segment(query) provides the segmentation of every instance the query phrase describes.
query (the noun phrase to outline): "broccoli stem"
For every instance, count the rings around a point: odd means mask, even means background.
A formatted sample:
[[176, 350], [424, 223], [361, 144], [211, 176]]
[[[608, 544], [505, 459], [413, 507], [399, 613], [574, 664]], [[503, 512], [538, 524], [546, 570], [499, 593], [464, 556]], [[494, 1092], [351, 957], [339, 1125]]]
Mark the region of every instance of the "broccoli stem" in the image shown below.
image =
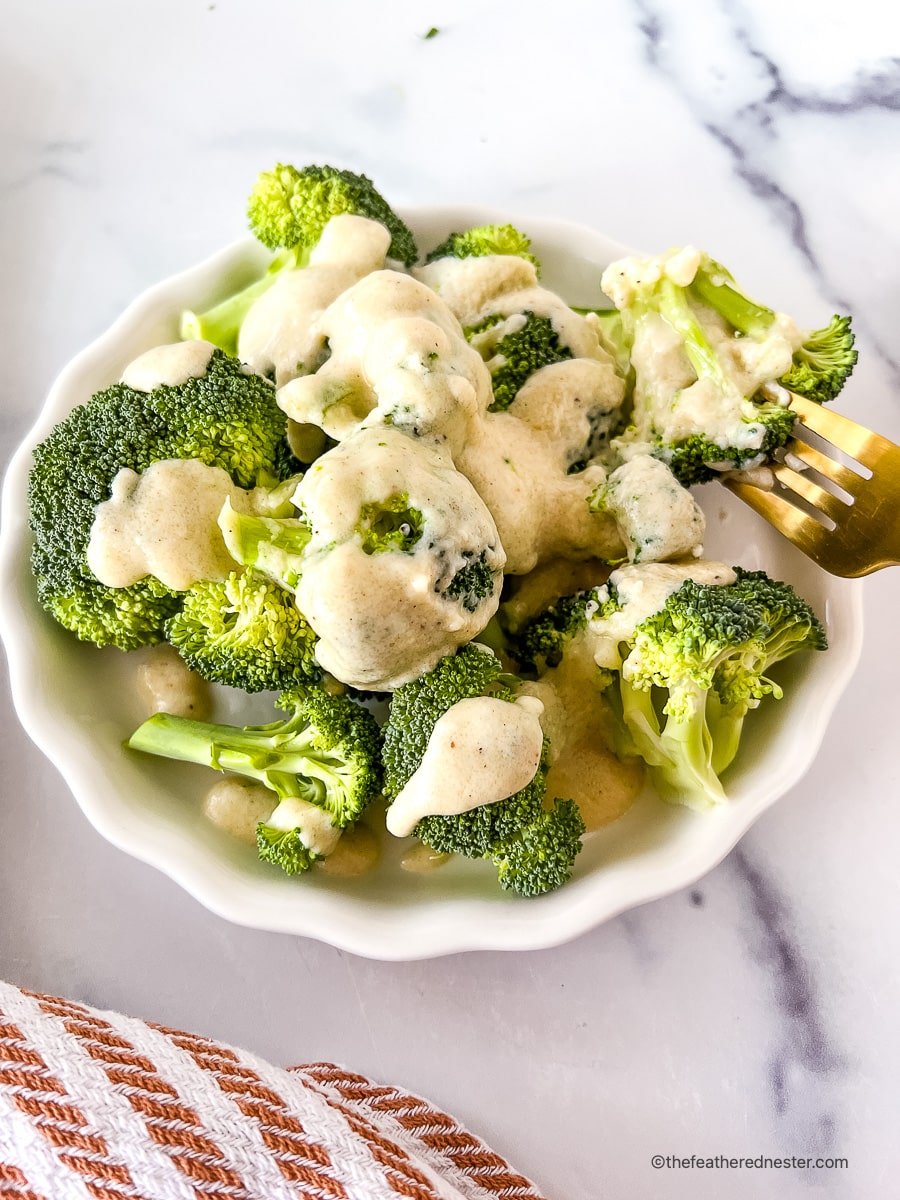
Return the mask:
[[718, 263], [712, 262], [707, 266], [701, 266], [689, 288], [697, 298], [721, 315], [731, 326], [746, 335], [757, 336], [763, 334], [773, 322], [775, 315], [771, 309], [757, 304], [731, 286], [729, 273]]
[[184, 311], [181, 319], [180, 336], [182, 340], [205, 340], [212, 343], [229, 355], [236, 356], [239, 330], [250, 308], [275, 282], [278, 274], [270, 271], [260, 279], [201, 314], [190, 310]]
[[685, 290], [668, 279], [664, 279], [658, 286], [658, 312], [683, 338], [685, 352], [698, 377], [711, 379], [722, 392], [727, 394], [736, 392], [735, 384], [723, 369], [720, 357], [708, 338], [687, 300]]
[[262, 782], [281, 798], [298, 797], [322, 806], [329, 785], [345, 783], [342, 769], [347, 765], [336, 756], [330, 756], [314, 747], [312, 730], [293, 730], [291, 721], [257, 729], [243, 729], [159, 713], [144, 722], [127, 742], [129, 748], [160, 756], [232, 772]]
[[311, 537], [310, 527], [302, 519], [261, 517], [238, 512], [233, 507], [227, 500], [217, 520], [230, 555], [243, 565], [257, 569], [291, 591], [295, 590], [300, 578], [300, 559]]

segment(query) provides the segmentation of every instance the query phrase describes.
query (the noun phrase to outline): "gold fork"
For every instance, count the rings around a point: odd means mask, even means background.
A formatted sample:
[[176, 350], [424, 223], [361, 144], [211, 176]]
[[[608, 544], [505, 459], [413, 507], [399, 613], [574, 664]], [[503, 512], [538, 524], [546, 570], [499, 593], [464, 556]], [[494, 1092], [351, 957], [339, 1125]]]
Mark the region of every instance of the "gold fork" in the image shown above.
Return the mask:
[[[785, 448], [784, 458], [772, 467], [778, 486], [771, 491], [734, 479], [724, 480], [725, 485], [827, 572], [844, 577], [859, 577], [891, 565], [900, 565], [900, 447], [851, 420], [792, 393], [791, 407], [799, 416], [800, 428]], [[847, 466], [801, 439], [803, 430], [809, 430], [855, 461], [856, 467]], [[844, 494], [836, 494], [815, 480], [817, 475]]]

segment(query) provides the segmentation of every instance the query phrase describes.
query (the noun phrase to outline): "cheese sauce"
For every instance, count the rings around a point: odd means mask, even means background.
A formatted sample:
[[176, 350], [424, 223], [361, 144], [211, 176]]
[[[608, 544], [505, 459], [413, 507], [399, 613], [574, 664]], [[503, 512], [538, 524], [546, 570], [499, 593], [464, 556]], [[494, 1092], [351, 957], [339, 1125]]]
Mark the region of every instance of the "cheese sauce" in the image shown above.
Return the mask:
[[534, 696], [525, 696], [513, 703], [490, 697], [465, 699], [452, 706], [436, 722], [420, 766], [387, 810], [387, 829], [396, 836], [408, 836], [423, 817], [431, 815], [454, 815], [507, 798], [523, 788], [533, 779], [540, 762], [543, 740], [540, 718], [543, 706]]

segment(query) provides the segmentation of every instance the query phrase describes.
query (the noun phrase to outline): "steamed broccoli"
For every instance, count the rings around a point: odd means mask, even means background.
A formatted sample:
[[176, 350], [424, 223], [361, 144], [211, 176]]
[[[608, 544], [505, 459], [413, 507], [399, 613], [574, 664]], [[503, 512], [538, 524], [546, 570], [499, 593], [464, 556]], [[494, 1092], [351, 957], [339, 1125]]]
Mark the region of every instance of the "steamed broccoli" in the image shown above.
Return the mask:
[[184, 596], [182, 609], [167, 621], [164, 634], [190, 668], [206, 679], [249, 692], [280, 690], [320, 680], [321, 670], [315, 660], [315, 634], [298, 609], [290, 592], [252, 571], [232, 572], [225, 580], [197, 583]]
[[[501, 885], [528, 896], [558, 888], [569, 878], [585, 827], [572, 801], [557, 801], [551, 810], [544, 809], [547, 762], [547, 744], [535, 777], [522, 789], [510, 797], [454, 816], [432, 815], [419, 820], [414, 832], [425, 844], [440, 853], [455, 853], [474, 858], [489, 858], [497, 866]], [[507, 675], [493, 654], [474, 644], [440, 661], [434, 670], [394, 691], [384, 737], [385, 794], [389, 803], [397, 797], [420, 765], [438, 719], [459, 701], [486, 695], [513, 702], [519, 682], [515, 677]]]
[[561, 343], [550, 319], [527, 310], [512, 317], [493, 315], [465, 330], [467, 339], [476, 347], [485, 359], [492, 376], [493, 400], [489, 411], [505, 411], [510, 407], [520, 389], [529, 377], [540, 368], [573, 358], [571, 350]]
[[[857, 361], [850, 316], [834, 315], [827, 326], [806, 334], [802, 343], [794, 352], [791, 365], [778, 381], [785, 388], [818, 403], [830, 402], [839, 394]], [[689, 290], [695, 298], [715, 311], [740, 335], [757, 340], [764, 338], [777, 320], [775, 311], [753, 302], [739, 290], [732, 275], [719, 263], [705, 255]]]
[[83, 640], [130, 649], [161, 640], [166, 623], [181, 606], [178, 595], [149, 577], [127, 588], [106, 588], [91, 573], [86, 557], [95, 506], [109, 498], [113, 480], [122, 467], [141, 472], [155, 462], [172, 458], [192, 458], [227, 471], [235, 483], [244, 488], [289, 475], [292, 463], [285, 439], [285, 417], [275, 402], [274, 389], [264, 379], [243, 373], [239, 363], [216, 351], [203, 375], [144, 394], [122, 383], [103, 390], [72, 411], [35, 450], [28, 491], [29, 517], [35, 540], [32, 561], [40, 602], [59, 622]]
[[[635, 375], [633, 422], [620, 441], [643, 443], [668, 464], [683, 485], [706, 482], [718, 472], [761, 465], [791, 438], [795, 419], [782, 386], [821, 402], [836, 396], [857, 360], [849, 318], [835, 317], [829, 326], [806, 336], [800, 345], [792, 322], [742, 296], [725, 268], [705, 255], [694, 257], [690, 282], [685, 282], [687, 257], [697, 252], [681, 251], [649, 260], [622, 260], [603, 273], [604, 286], [622, 310], [621, 338], [630, 344]], [[653, 359], [661, 340], [647, 319], [660, 320], [676, 335], [695, 381], [673, 382], [668, 369], [658, 370]]]
[[[304, 553], [311, 536], [310, 527], [302, 517], [273, 519], [237, 512], [227, 501], [218, 520], [227, 546], [235, 560], [263, 573], [291, 592], [296, 591], [303, 568]], [[413, 505], [407, 493], [395, 493], [380, 501], [362, 504], [355, 534], [365, 554], [413, 553], [427, 531], [428, 524], [422, 512]], [[435, 587], [440, 594], [472, 613], [494, 596], [502, 573], [488, 564], [486, 551], [459, 550], [459, 554], [466, 562], [447, 582]], [[437, 545], [437, 532], [431, 531], [429, 548], [440, 559], [447, 553]]]
[[182, 319], [181, 337], [208, 340], [232, 354], [236, 352], [239, 329], [252, 304], [272, 285], [280, 271], [304, 268], [329, 219], [342, 214], [353, 214], [379, 222], [387, 228], [392, 237], [389, 254], [409, 267], [419, 255], [411, 231], [390, 207], [366, 176], [328, 166], [308, 166], [300, 169], [279, 162], [274, 168], [259, 175], [250, 194], [247, 211], [252, 232], [267, 249], [279, 252], [262, 278], [203, 313], [185, 312]]
[[[785, 583], [773, 581], [763, 573], [735, 569], [735, 581], [722, 569], [722, 583], [697, 582], [690, 576], [703, 566], [629, 567], [613, 573], [608, 584], [561, 600], [526, 627], [517, 646], [523, 659], [553, 668], [568, 655], [587, 649], [599, 664], [597, 680], [618, 720], [618, 749], [642, 757], [649, 767], [657, 790], [665, 799], [695, 808], [705, 808], [726, 797], [718, 776], [731, 762], [737, 752], [744, 716], [768, 694], [780, 699], [783, 691], [764, 674], [772, 664], [801, 649], [824, 649], [825, 632], [809, 606]], [[639, 599], [644, 581], [665, 570], [670, 590], [656, 611], [647, 617]]]
[[558, 666], [562, 659], [568, 639], [585, 628], [590, 617], [596, 614], [600, 605], [597, 595], [599, 589], [594, 588], [561, 597], [543, 612], [529, 621], [520, 632], [509, 636], [509, 649], [522, 668], [534, 672]]
[[531, 243], [530, 238], [510, 224], [499, 225], [489, 224], [471, 228], [464, 232], [455, 232], [426, 255], [427, 263], [446, 257], [466, 258], [496, 255], [510, 255], [520, 257], [533, 264], [539, 273], [540, 264], [530, 251]]
[[497, 869], [500, 885], [524, 896], [534, 896], [557, 889], [570, 878], [576, 856], [580, 849], [585, 827], [579, 808], [574, 801], [556, 799], [552, 809], [541, 812], [534, 821], [520, 829], [517, 834], [493, 847], [490, 856]]
[[204, 765], [257, 780], [276, 794], [280, 803], [270, 818], [257, 827], [259, 857], [292, 874], [308, 869], [318, 855], [303, 824], [310, 814], [306, 804], [328, 817], [326, 824], [338, 830], [357, 820], [381, 789], [380, 730], [373, 716], [349, 699], [314, 689], [296, 689], [280, 695], [277, 706], [288, 714], [286, 718], [264, 726], [240, 728], [157, 714], [142, 724], [127, 743], [130, 748], [159, 756]]

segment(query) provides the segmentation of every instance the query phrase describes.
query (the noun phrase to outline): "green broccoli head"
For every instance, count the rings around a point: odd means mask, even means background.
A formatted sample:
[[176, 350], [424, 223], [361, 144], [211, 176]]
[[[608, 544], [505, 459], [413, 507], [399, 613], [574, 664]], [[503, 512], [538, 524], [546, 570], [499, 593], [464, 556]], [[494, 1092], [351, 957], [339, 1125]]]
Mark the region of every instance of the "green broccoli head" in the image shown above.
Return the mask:
[[172, 591], [150, 576], [129, 587], [108, 589], [94, 580], [77, 580], [60, 585], [57, 575], [51, 574], [53, 564], [35, 544], [32, 550], [32, 566], [37, 582], [37, 592], [40, 603], [58, 623], [81, 640], [100, 646], [113, 645], [127, 652], [163, 640], [166, 623], [179, 609], [182, 595]]
[[257, 830], [260, 855], [292, 873], [306, 868], [316, 855], [306, 850], [302, 820], [304, 809], [326, 814], [328, 825], [340, 830], [358, 819], [381, 790], [381, 732], [372, 714], [344, 696], [332, 696], [317, 688], [295, 688], [279, 696], [278, 706], [288, 715], [272, 724], [241, 728], [158, 714], [143, 723], [127, 742], [130, 748], [158, 756], [205, 765], [251, 778], [269, 788], [281, 801], [270, 819]]
[[162, 639], [165, 624], [179, 605], [173, 593], [148, 578], [128, 588], [110, 589], [99, 583], [89, 569], [86, 558], [95, 506], [109, 498], [114, 477], [123, 467], [141, 472], [155, 462], [172, 458], [193, 458], [228, 471], [235, 483], [244, 488], [289, 473], [291, 459], [285, 440], [286, 419], [276, 403], [272, 386], [264, 379], [244, 373], [239, 363], [215, 351], [204, 374], [173, 387], [162, 386], [147, 394], [119, 383], [94, 395], [87, 403], [74, 409], [35, 450], [28, 488], [29, 519], [34, 538], [32, 562], [41, 604], [62, 624], [84, 640], [130, 649]]
[[[440, 717], [460, 700], [489, 695], [513, 701], [516, 680], [504, 674], [501, 663], [493, 654], [475, 645], [468, 645], [454, 655], [443, 658], [432, 671], [397, 689], [393, 694], [389, 718], [384, 731], [385, 794], [390, 803], [397, 796], [421, 764], [435, 725]], [[505, 800], [452, 816], [429, 816], [419, 822], [414, 833], [427, 844], [440, 853], [457, 853], [472, 857], [483, 857], [500, 838], [513, 837], [516, 830], [536, 817], [541, 810], [546, 768], [543, 764], [534, 778], [524, 789]]]
[[262, 821], [257, 827], [257, 850], [260, 860], [278, 868], [287, 875], [291, 876], [304, 873], [310, 869], [320, 856], [305, 843], [301, 826], [286, 828]]
[[651, 615], [643, 618], [628, 632], [627, 612], [630, 601], [623, 597], [614, 572], [608, 587], [608, 599], [588, 622], [585, 635], [596, 648], [613, 641], [619, 645], [620, 663], [617, 670], [605, 672], [606, 696], [619, 722], [619, 750], [641, 756], [649, 766], [656, 789], [666, 800], [702, 809], [726, 799], [719, 775], [731, 763], [738, 749], [744, 717], [766, 694], [780, 699], [782, 689], [764, 676], [768, 665], [798, 650], [822, 648], [825, 634], [809, 608], [787, 584], [774, 582], [762, 573], [738, 571], [735, 583], [699, 583], [689, 577], [691, 567], [684, 567], [686, 578]]
[[396, 493], [376, 502], [369, 502], [362, 505], [358, 527], [363, 550], [367, 555], [392, 551], [411, 552], [421, 539], [425, 524], [422, 512], [411, 505], [409, 495], [405, 493]]
[[426, 259], [428, 263], [444, 257], [469, 258], [496, 255], [507, 255], [520, 257], [532, 263], [538, 271], [540, 265], [535, 256], [530, 252], [531, 244], [530, 238], [510, 224], [489, 224], [471, 228], [464, 232], [455, 232], [427, 254]]
[[[454, 815], [431, 815], [420, 819], [414, 834], [435, 851], [488, 859], [496, 865], [502, 886], [529, 897], [559, 886], [569, 877], [584, 827], [575, 805], [570, 801], [557, 801], [552, 811], [544, 809], [549, 747], [545, 739], [541, 760], [534, 776], [527, 785], [508, 798]], [[505, 673], [495, 655], [476, 645], [470, 645], [440, 661], [433, 671], [394, 691], [384, 736], [385, 794], [390, 804], [399, 794], [421, 765], [437, 721], [456, 703], [483, 695], [513, 702], [519, 681]]]
[[474, 613], [493, 595], [497, 580], [497, 574], [487, 562], [487, 553], [483, 551], [477, 555], [471, 551], [463, 551], [463, 558], [467, 560], [467, 564], [456, 572], [442, 594], [460, 604], [467, 612]]
[[580, 811], [575, 801], [555, 799], [553, 809], [543, 811], [510, 838], [495, 845], [489, 855], [497, 868], [499, 881], [502, 887], [524, 896], [535, 896], [555, 890], [570, 879], [585, 827]]
[[391, 235], [389, 254], [409, 267], [417, 260], [418, 253], [412, 232], [391, 208], [366, 176], [328, 166], [308, 166], [300, 169], [279, 162], [272, 170], [260, 173], [250, 193], [247, 210], [252, 231], [263, 245], [278, 253], [263, 276], [204, 312], [185, 311], [182, 316], [181, 338], [208, 340], [230, 354], [236, 354], [240, 328], [251, 307], [272, 285], [282, 271], [304, 268], [329, 219], [344, 214], [356, 215], [382, 223]]
[[[550, 319], [526, 310], [519, 318], [510, 318], [494, 315], [465, 330], [467, 339], [476, 347], [485, 359], [492, 376], [493, 400], [489, 411], [505, 411], [510, 407], [520, 389], [532, 374], [543, 367], [573, 358], [571, 351], [561, 343]], [[511, 320], [518, 326], [504, 333]]]
[[598, 589], [593, 588], [562, 597], [532, 619], [515, 635], [509, 638], [509, 650], [522, 668], [532, 672], [538, 672], [558, 666], [562, 660], [566, 646], [571, 638], [586, 627], [588, 619], [599, 610]]
[[184, 595], [183, 606], [166, 624], [166, 638], [179, 652], [186, 664], [203, 678], [252, 693], [265, 690], [282, 690], [301, 684], [317, 682], [322, 675], [314, 656], [316, 636], [297, 608], [292, 595], [266, 578], [251, 571], [231, 573], [225, 580], [198, 583]]
[[312, 165], [299, 169], [287, 164], [277, 163], [274, 168], [259, 175], [248, 199], [248, 216], [252, 231], [262, 244], [273, 250], [280, 249], [291, 251], [295, 256], [297, 265], [301, 265], [319, 239], [328, 221], [341, 214], [358, 215], [383, 224], [391, 234], [390, 256], [410, 267], [419, 256], [412, 232], [390, 207], [367, 176], [329, 166]]

